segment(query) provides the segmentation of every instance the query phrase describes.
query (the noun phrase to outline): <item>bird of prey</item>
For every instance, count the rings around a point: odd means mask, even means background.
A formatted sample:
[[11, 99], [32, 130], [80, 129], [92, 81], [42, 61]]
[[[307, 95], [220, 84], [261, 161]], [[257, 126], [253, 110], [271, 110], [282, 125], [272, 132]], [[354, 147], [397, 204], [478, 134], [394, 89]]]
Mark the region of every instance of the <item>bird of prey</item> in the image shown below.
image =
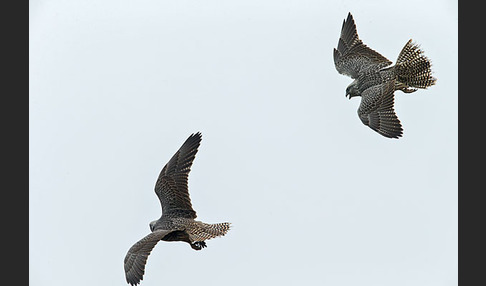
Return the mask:
[[134, 244], [128, 251], [124, 260], [124, 268], [127, 282], [133, 286], [139, 284], [143, 278], [146, 261], [150, 253], [158, 241], [181, 241], [186, 242], [195, 250], [200, 250], [206, 246], [205, 240], [225, 235], [230, 227], [230, 223], [225, 222], [223, 223], [209, 224], [195, 220], [196, 214], [192, 206], [188, 190], [188, 176], [194, 159], [201, 141], [201, 134], [198, 132], [189, 136], [189, 137], [163, 168], [160, 173], [155, 185], [155, 192], [160, 201], [162, 210], [162, 217], [149, 223], [151, 233], [146, 236]]
[[399, 90], [406, 93], [416, 92], [418, 88], [424, 89], [435, 84], [436, 80], [431, 74], [431, 62], [423, 53], [419, 46], [410, 39], [402, 49], [395, 64], [391, 66], [392, 62], [377, 52], [365, 45], [359, 38], [353, 17], [350, 12], [343, 23], [337, 49], [334, 47], [334, 61], [336, 70], [341, 74], [349, 76], [354, 80], [346, 89], [346, 98], [349, 94], [349, 99], [356, 96], [361, 96], [361, 102], [357, 113], [363, 123], [383, 136], [390, 138], [399, 138], [402, 134], [403, 129], [394, 109], [394, 91]]

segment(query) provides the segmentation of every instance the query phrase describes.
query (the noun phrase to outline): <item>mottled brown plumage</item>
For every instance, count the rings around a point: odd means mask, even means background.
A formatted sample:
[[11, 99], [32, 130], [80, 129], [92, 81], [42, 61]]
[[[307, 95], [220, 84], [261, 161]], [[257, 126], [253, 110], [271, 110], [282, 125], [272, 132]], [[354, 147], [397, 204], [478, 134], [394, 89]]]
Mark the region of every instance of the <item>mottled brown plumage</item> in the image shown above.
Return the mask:
[[160, 201], [162, 209], [162, 214], [161, 218], [150, 223], [150, 228], [152, 232], [133, 245], [128, 251], [124, 260], [124, 266], [127, 284], [135, 285], [139, 284], [143, 277], [148, 256], [158, 241], [182, 241], [188, 243], [194, 250], [200, 250], [206, 246], [205, 240], [225, 235], [230, 227], [230, 223], [223, 223], [209, 224], [195, 220], [197, 213], [193, 210], [188, 190], [188, 175], [199, 146], [201, 139], [201, 135], [199, 132], [191, 135], [163, 168], [156, 182], [155, 191]]
[[394, 90], [400, 90], [406, 93], [413, 93], [419, 88], [424, 89], [435, 84], [436, 80], [432, 75], [430, 60], [426, 57], [416, 44], [409, 40], [400, 53], [395, 66], [389, 66], [393, 63], [377, 52], [367, 46], [359, 39], [353, 17], [350, 12], [343, 23], [337, 49], [335, 47], [333, 55], [336, 70], [341, 74], [349, 76], [355, 80], [346, 88], [346, 94], [350, 99], [355, 96], [361, 96], [361, 103], [358, 109], [358, 115], [363, 123], [383, 136], [391, 138], [399, 138], [402, 134], [403, 129], [394, 109]]

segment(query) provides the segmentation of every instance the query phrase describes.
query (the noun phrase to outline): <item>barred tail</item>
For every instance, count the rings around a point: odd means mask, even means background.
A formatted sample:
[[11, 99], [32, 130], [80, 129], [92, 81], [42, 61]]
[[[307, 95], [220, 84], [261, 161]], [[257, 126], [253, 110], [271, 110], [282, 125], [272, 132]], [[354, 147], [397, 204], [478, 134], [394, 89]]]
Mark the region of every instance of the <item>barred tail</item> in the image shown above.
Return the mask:
[[432, 77], [431, 62], [424, 54], [417, 44], [413, 43], [411, 39], [410, 39], [399, 54], [395, 67], [398, 81], [408, 87], [421, 88], [426, 88], [435, 84], [436, 78]]
[[231, 224], [227, 222], [221, 223], [212, 224], [202, 223], [201, 221], [201, 223], [197, 229], [192, 230], [190, 235], [193, 241], [202, 241], [214, 238], [219, 236], [223, 236], [229, 231]]

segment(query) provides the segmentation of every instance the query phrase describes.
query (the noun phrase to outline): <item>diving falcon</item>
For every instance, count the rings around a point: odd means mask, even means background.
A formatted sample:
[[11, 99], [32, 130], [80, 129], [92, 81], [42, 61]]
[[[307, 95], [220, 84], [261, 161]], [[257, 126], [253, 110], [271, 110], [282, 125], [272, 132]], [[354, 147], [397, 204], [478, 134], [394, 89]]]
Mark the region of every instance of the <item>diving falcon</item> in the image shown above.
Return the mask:
[[425, 56], [417, 44], [413, 43], [411, 39], [406, 43], [399, 55], [395, 65], [391, 66], [392, 62], [377, 52], [367, 46], [359, 39], [355, 23], [352, 14], [348, 13], [347, 19], [344, 20], [338, 44], [333, 53], [336, 70], [341, 74], [349, 76], [354, 80], [346, 89], [346, 97], [361, 96], [361, 102], [357, 112], [362, 123], [384, 136], [390, 138], [398, 138], [402, 136], [402, 126], [394, 110], [394, 91], [399, 90], [406, 93], [416, 92], [418, 88], [424, 89], [435, 84], [436, 80], [432, 75], [430, 60]]

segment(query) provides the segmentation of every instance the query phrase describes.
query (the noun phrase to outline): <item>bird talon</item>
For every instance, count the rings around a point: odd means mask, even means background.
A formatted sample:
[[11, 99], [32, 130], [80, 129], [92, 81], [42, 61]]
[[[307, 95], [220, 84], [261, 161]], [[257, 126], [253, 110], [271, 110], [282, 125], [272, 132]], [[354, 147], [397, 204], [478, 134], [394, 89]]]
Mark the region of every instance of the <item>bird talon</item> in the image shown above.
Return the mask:
[[203, 248], [207, 247], [206, 243], [203, 241], [198, 241], [191, 244], [191, 247], [196, 250], [201, 250]]

